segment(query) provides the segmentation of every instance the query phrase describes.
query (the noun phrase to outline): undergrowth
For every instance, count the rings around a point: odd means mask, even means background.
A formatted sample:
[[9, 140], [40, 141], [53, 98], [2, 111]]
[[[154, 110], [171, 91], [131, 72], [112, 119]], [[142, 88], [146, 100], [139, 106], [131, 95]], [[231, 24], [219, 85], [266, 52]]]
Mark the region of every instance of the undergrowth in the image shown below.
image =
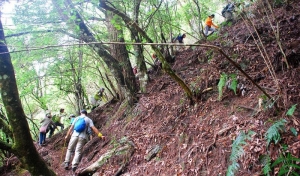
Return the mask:
[[219, 95], [218, 99], [221, 100], [223, 95], [223, 89], [225, 86], [229, 89], [233, 90], [236, 95], [237, 93], [237, 87], [238, 83], [237, 76], [236, 74], [231, 74], [227, 75], [226, 73], [222, 73], [220, 76], [220, 79], [218, 85], [218, 89]]
[[237, 171], [239, 167], [238, 160], [244, 153], [244, 151], [243, 146], [247, 144], [246, 141], [251, 139], [251, 136], [255, 134], [255, 132], [251, 131], [250, 131], [246, 134], [243, 132], [241, 132], [233, 143], [232, 145], [232, 149], [231, 154], [229, 159], [231, 163], [231, 164], [228, 168], [226, 174], [226, 176], [233, 176], [236, 171]]
[[285, 123], [288, 122], [284, 119], [282, 119], [280, 120], [275, 122], [267, 131], [265, 135], [265, 138], [267, 142], [267, 146], [269, 146], [269, 145], [273, 140], [276, 145], [280, 140], [281, 138], [280, 135], [280, 131], [284, 130]]
[[[278, 158], [272, 163], [271, 159], [269, 155], [266, 155], [262, 157], [262, 162], [263, 166], [264, 166], [262, 170], [264, 175], [269, 176], [272, 171], [273, 171], [272, 175], [276, 174], [276, 175], [280, 176], [285, 175], [290, 175], [299, 176], [300, 166], [299, 167], [300, 159], [295, 157], [289, 152], [288, 147], [287, 145], [283, 144], [282, 144], [280, 149]], [[267, 140], [267, 148], [271, 142], [274, 141], [275, 145], [280, 142], [281, 138], [280, 133], [281, 132], [285, 129], [285, 124], [288, 122], [284, 119], [275, 122], [267, 131], [265, 135], [265, 139]], [[292, 116], [295, 111], [296, 107], [297, 104], [295, 104], [287, 111], [286, 115], [288, 116]], [[295, 135], [296, 134], [297, 136], [297, 132], [294, 128], [290, 128], [291, 132]], [[280, 169], [275, 172], [276, 168]]]

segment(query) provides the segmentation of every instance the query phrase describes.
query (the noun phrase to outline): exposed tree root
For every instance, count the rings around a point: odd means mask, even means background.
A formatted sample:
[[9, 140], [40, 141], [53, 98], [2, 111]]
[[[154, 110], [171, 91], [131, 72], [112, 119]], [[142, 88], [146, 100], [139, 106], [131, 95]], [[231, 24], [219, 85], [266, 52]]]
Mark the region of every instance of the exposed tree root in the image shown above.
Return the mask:
[[95, 162], [78, 173], [79, 176], [91, 175], [94, 173], [111, 158], [117, 155], [119, 156], [121, 153], [123, 157], [124, 155], [123, 163], [118, 170], [114, 175], [117, 176], [123, 173], [130, 160], [130, 159], [134, 152], [134, 146], [132, 142], [129, 141], [128, 140], [124, 146], [117, 147], [112, 149], [104, 154]]

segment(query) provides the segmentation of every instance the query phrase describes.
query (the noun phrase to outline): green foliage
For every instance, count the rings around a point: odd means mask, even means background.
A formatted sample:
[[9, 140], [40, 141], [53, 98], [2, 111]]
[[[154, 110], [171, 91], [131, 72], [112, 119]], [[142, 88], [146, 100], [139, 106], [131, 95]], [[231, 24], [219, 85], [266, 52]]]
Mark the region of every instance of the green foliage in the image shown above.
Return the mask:
[[300, 162], [300, 159], [293, 156], [288, 152], [283, 151], [280, 155], [271, 166], [273, 168], [278, 165], [281, 165], [279, 171], [278, 176], [288, 175], [292, 175], [299, 176], [300, 167], [298, 163]]
[[290, 127], [290, 130], [293, 134], [295, 136], [299, 135], [298, 134], [296, 129], [292, 127], [291, 129]]
[[292, 175], [299, 176], [299, 175], [300, 167], [299, 165], [300, 159], [295, 157], [288, 152], [288, 146], [286, 145], [282, 145], [282, 147], [280, 150], [280, 154], [278, 158], [271, 164], [271, 159], [269, 155], [266, 155], [261, 158], [261, 161], [264, 166], [262, 170], [264, 175], [270, 176], [270, 172], [275, 168], [279, 168], [278, 176], [287, 175]]
[[269, 155], [264, 155], [266, 156], [262, 156], [261, 161], [263, 165], [264, 166], [262, 170], [264, 175], [269, 176], [270, 176], [271, 168], [271, 159]]
[[276, 6], [279, 6], [283, 4], [284, 2], [284, 0], [273, 0], [273, 4]]
[[214, 33], [208, 36], [207, 39], [208, 41], [212, 41], [216, 40], [219, 36], [218, 36], [217, 32], [214, 32]]
[[236, 95], [237, 84], [238, 86], [237, 75], [235, 74], [230, 74], [231, 80], [230, 90], [231, 88], [234, 92]]
[[246, 141], [251, 139], [251, 136], [255, 134], [255, 132], [251, 131], [250, 131], [246, 134], [243, 132], [242, 132], [238, 135], [236, 139], [233, 143], [232, 145], [232, 149], [231, 154], [229, 159], [231, 163], [231, 164], [228, 168], [226, 174], [226, 176], [233, 176], [236, 171], [237, 171], [239, 167], [238, 160], [244, 153], [243, 146], [247, 144]]
[[265, 139], [267, 140], [267, 145], [268, 147], [272, 140], [273, 141], [275, 142], [273, 143], [277, 144], [281, 139], [280, 134], [279, 132], [283, 130], [286, 122], [288, 122], [284, 119], [282, 119], [278, 121], [273, 124], [267, 131], [265, 135]]
[[213, 57], [213, 50], [207, 50], [206, 52], [206, 56], [208, 63]]
[[286, 115], [288, 116], [292, 116], [294, 113], [296, 109], [297, 104], [295, 104], [287, 111]]
[[232, 21], [225, 21], [221, 23], [220, 26], [223, 26], [221, 27], [226, 26], [230, 26], [228, 27], [232, 26]]
[[[223, 89], [226, 84], [228, 79], [228, 75], [224, 73], [223, 72], [220, 76], [220, 79], [218, 84], [219, 100], [221, 100], [223, 93]], [[229, 76], [231, 81], [230, 82], [230, 86], [229, 88], [233, 90], [236, 95], [237, 85], [238, 85], [237, 76], [236, 74], [230, 74]]]
[[223, 93], [223, 89], [226, 83], [227, 79], [227, 75], [224, 73], [223, 72], [220, 76], [220, 79], [218, 85], [219, 98], [218, 96], [219, 100], [221, 100]]

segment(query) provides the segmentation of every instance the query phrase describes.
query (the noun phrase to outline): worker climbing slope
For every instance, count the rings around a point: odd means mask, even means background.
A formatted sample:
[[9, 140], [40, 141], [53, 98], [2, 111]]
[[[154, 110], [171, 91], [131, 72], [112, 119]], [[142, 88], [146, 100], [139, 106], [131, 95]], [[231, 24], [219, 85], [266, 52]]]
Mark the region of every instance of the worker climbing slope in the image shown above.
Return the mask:
[[206, 24], [204, 33], [206, 37], [207, 35], [208, 37], [208, 33], [210, 30], [212, 35], [216, 30], [218, 27], [218, 26], [213, 23], [213, 18], [216, 16], [213, 14], [209, 16], [208, 16], [206, 20], [205, 21], [205, 26]]

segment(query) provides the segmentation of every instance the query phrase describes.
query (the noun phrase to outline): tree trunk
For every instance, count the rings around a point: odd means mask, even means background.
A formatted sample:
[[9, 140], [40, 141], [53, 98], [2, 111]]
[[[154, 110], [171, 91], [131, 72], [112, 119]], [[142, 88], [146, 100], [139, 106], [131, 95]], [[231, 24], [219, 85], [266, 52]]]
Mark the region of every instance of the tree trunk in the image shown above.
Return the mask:
[[55, 174], [47, 165], [37, 152], [32, 139], [29, 128], [24, 111], [23, 110], [18, 91], [15, 76], [13, 65], [12, 66], [10, 55], [8, 52], [8, 49], [5, 43], [5, 38], [1, 20], [0, 22], [0, 53], [6, 53], [4, 54], [0, 54], [0, 89], [1, 95], [3, 102], [6, 111], [13, 135], [14, 143], [10, 150], [17, 156], [27, 170], [33, 175], [54, 176]]
[[81, 46], [79, 46], [78, 59], [78, 68], [76, 71], [74, 68], [74, 72], [78, 71], [77, 72], [77, 73], [78, 74], [74, 73], [76, 78], [75, 87], [75, 93], [78, 110], [77, 112], [80, 112], [81, 109], [84, 109], [84, 93], [82, 83], [81, 77], [82, 77], [83, 58], [83, 54]]
[[[134, 95], [137, 91], [137, 86], [134, 73], [129, 59], [129, 55], [125, 45], [121, 45], [115, 44], [117, 45], [110, 45], [111, 55], [119, 61], [119, 62], [122, 66], [123, 70], [123, 74], [125, 78], [126, 82], [126, 86], [128, 90], [125, 89], [124, 92], [127, 92], [125, 98], [128, 98], [129, 104], [133, 105], [134, 100], [133, 102]], [[113, 15], [111, 12], [107, 12], [106, 15], [108, 23], [107, 27], [110, 35], [110, 40], [113, 41], [121, 42], [125, 42], [123, 34], [123, 30], [121, 27], [118, 29], [115, 27], [113, 23], [112, 24], [113, 18], [119, 25], [121, 22], [121, 18], [118, 16]]]
[[[141, 92], [143, 93], [147, 92], [146, 87], [149, 80], [149, 78], [147, 72], [147, 68], [145, 63], [145, 59], [143, 55], [143, 46], [139, 45], [134, 45], [135, 55], [137, 67], [138, 68], [140, 88]], [[138, 25], [138, 19], [139, 15], [140, 7], [141, 0], [135, 0], [134, 3], [135, 3], [134, 8], [134, 15], [135, 21]], [[141, 43], [141, 41], [140, 37], [138, 33], [135, 29], [128, 26], [131, 32], [131, 36], [133, 40], [137, 43]]]

